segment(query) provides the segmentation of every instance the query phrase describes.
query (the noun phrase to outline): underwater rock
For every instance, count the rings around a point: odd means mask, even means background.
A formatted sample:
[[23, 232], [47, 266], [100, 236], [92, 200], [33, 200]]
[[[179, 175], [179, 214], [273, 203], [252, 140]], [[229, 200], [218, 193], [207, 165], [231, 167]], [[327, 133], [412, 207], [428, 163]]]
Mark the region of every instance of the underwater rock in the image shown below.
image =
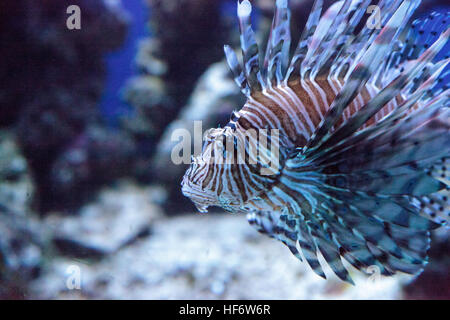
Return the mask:
[[0, 132], [0, 204], [7, 205], [9, 209], [19, 212], [28, 212], [33, 194], [34, 187], [32, 182], [30, 176], [26, 160], [20, 152], [19, 148], [13, 134], [4, 130]]
[[[124, 40], [127, 28], [125, 17], [117, 6], [112, 6], [112, 1], [94, 0], [76, 1], [81, 10], [81, 30], [70, 30], [66, 27], [67, 7], [74, 3], [68, 0], [52, 0], [46, 1], [18, 0], [16, 1], [3, 1], [0, 5], [0, 41], [9, 45], [2, 47], [2, 59], [0, 63], [0, 79], [5, 84], [0, 90], [0, 121], [2, 125], [15, 124], [22, 116], [22, 112], [33, 112], [29, 109], [41, 108], [42, 114], [34, 113], [41, 116], [33, 118], [34, 122], [45, 121], [48, 112], [57, 114], [53, 118], [58, 118], [58, 111], [67, 115], [60, 120], [71, 124], [71, 120], [83, 120], [85, 111], [93, 109], [101, 93], [104, 72], [103, 55], [107, 52], [118, 47]], [[55, 105], [44, 108], [50, 101], [55, 101]], [[68, 127], [77, 126], [73, 124]]]
[[0, 137], [0, 299], [26, 299], [28, 292], [28, 283], [39, 275], [42, 268], [43, 258], [42, 251], [44, 244], [45, 233], [41, 228], [40, 223], [30, 210], [30, 200], [33, 194], [33, 185], [29, 173], [26, 161], [20, 152], [14, 135], [10, 131], [0, 130]]
[[165, 92], [166, 88], [162, 80], [155, 76], [148, 75], [132, 78], [127, 84], [124, 91], [124, 97], [131, 105], [135, 106], [134, 112], [131, 117], [123, 117], [122, 124], [125, 131], [131, 135], [136, 143], [138, 152], [134, 160], [135, 167], [133, 172], [137, 177], [148, 176], [149, 156], [153, 153], [157, 138], [164, 129], [167, 122], [167, 110], [164, 110], [169, 103], [170, 99]]
[[101, 186], [113, 182], [115, 179], [128, 173], [135, 149], [134, 141], [122, 132], [98, 126], [90, 126], [63, 152], [59, 156], [53, 163], [49, 176], [49, 180], [52, 197], [43, 200], [54, 209], [64, 210], [70, 213], [85, 201], [90, 199], [94, 195], [96, 190]]
[[[163, 299], [376, 299], [397, 299], [402, 297], [401, 286], [406, 277], [398, 276], [387, 278], [367, 279], [359, 273], [352, 274], [357, 284], [353, 286], [344, 283], [331, 274], [331, 270], [326, 270], [330, 276], [328, 280], [321, 279], [304, 263], [299, 262], [284, 246], [258, 234], [245, 221], [245, 216], [235, 215], [195, 215], [191, 213], [187, 216], [167, 218], [156, 221], [151, 236], [141, 240], [115, 253], [107, 259], [95, 264], [75, 260], [59, 259], [51, 267], [46, 274], [32, 285], [34, 297], [50, 298]], [[82, 278], [80, 290], [68, 290], [66, 286], [67, 268], [74, 264], [79, 266]]]
[[149, 235], [151, 226], [160, 215], [160, 211], [151, 201], [151, 196], [154, 192], [158, 192], [158, 188], [139, 188], [123, 180], [117, 187], [105, 189], [98, 195], [98, 199], [80, 209], [79, 216], [62, 216], [58, 214], [50, 215], [45, 218], [45, 224], [54, 231], [52, 238], [53, 243], [60, 255], [82, 259], [100, 259], [132, 243], [142, 237]]
[[2, 47], [2, 58], [0, 62], [0, 81], [4, 84], [0, 89], [0, 126], [12, 126], [17, 133], [19, 144], [27, 160], [36, 185], [36, 208], [43, 212], [49, 209], [46, 200], [52, 199], [54, 187], [49, 173], [55, 160], [59, 157], [60, 153], [80, 135], [90, 123], [99, 123], [99, 118], [97, 105], [102, 93], [105, 75], [104, 55], [121, 44], [125, 38], [127, 27], [126, 17], [117, 2], [102, 0], [81, 0], [76, 2], [81, 10], [81, 30], [69, 30], [66, 25], [66, 21], [69, 16], [66, 11], [73, 1], [65, 0], [51, 0], [45, 1], [19, 0], [17, 1], [1, 1], [0, 6], [0, 42], [9, 44]]
[[28, 299], [28, 286], [30, 282], [38, 277], [43, 267], [44, 259], [43, 249], [45, 245], [46, 234], [36, 217], [29, 213], [13, 210], [0, 202], [0, 299]]
[[160, 45], [158, 39], [154, 38], [146, 38], [138, 42], [138, 51], [135, 60], [136, 65], [139, 70], [145, 75], [149, 75], [159, 77], [165, 75], [168, 71], [168, 67], [166, 62], [162, 58], [158, 58], [157, 55], [158, 50], [160, 50]]

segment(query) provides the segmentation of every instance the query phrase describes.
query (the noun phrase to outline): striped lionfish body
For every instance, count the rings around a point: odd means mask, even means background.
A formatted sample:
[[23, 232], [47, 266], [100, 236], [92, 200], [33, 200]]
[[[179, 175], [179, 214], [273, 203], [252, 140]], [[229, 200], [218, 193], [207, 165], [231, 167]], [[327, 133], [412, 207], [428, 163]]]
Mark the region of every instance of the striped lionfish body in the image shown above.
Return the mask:
[[[276, 10], [264, 58], [260, 61], [258, 49], [250, 23], [251, 3], [246, 0], [238, 3], [238, 8], [243, 64], [239, 63], [236, 55], [230, 47], [225, 46], [225, 53], [236, 82], [247, 97], [245, 106], [233, 115], [226, 127], [208, 131], [201, 154], [195, 157], [182, 182], [182, 190], [202, 212], [209, 206], [220, 206], [232, 212], [245, 212], [249, 221], [257, 230], [283, 242], [298, 259], [304, 259], [319, 276], [326, 277], [317, 257], [320, 253], [340, 279], [353, 283], [341, 258], [363, 272], [370, 266], [377, 266], [383, 275], [391, 275], [398, 271], [413, 274], [420, 272], [426, 264], [430, 230], [445, 224], [449, 214], [449, 180], [448, 161], [450, 154], [450, 91], [444, 87], [436, 87], [449, 60], [434, 61], [450, 36], [449, 28], [430, 45], [419, 46], [411, 36], [417, 24], [408, 22], [420, 0], [379, 0], [380, 28], [370, 28], [368, 23], [356, 31], [371, 2], [366, 0], [344, 0], [336, 2], [322, 15], [322, 0], [316, 0], [299, 42], [292, 55], [290, 49], [289, 11], [287, 0], [276, 0]], [[446, 24], [448, 16], [431, 15], [436, 20]]]

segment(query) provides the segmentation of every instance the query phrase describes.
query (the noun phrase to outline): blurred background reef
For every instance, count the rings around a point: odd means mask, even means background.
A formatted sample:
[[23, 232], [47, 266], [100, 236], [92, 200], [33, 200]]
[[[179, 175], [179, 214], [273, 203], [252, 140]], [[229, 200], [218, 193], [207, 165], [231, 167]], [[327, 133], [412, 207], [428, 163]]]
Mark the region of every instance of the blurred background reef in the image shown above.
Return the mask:
[[[65, 298], [240, 298], [244, 299], [373, 298], [450, 298], [450, 256], [448, 234], [444, 230], [434, 236], [429, 267], [418, 278], [400, 276], [372, 281], [362, 277], [354, 288], [332, 278], [323, 282], [278, 243], [261, 236], [248, 226], [244, 216], [223, 215], [218, 209], [211, 215], [200, 215], [180, 191], [180, 182], [186, 166], [172, 164], [170, 157], [173, 145], [171, 135], [174, 129], [185, 128], [193, 132], [193, 120], [203, 120], [203, 129], [226, 124], [232, 111], [240, 108], [245, 101], [231, 77], [223, 58], [223, 43], [238, 47], [238, 32], [235, 14], [235, 0], [17, 0], [0, 2], [0, 223], [0, 299]], [[254, 19], [260, 40], [265, 37], [271, 22], [274, 4], [273, 0], [255, 0]], [[298, 38], [312, 3], [308, 0], [291, 0], [294, 43]], [[74, 4], [81, 8], [81, 30], [66, 29], [67, 7]], [[71, 289], [67, 282], [73, 266], [80, 268], [81, 289]], [[421, 15], [433, 9], [444, 10], [440, 1], [425, 1]]]

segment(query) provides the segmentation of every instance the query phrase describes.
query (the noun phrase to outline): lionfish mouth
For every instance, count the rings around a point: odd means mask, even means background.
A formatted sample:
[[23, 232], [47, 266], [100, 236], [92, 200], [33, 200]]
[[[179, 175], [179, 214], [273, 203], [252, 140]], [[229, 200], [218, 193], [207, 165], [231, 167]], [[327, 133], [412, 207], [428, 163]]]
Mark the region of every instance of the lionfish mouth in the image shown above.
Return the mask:
[[185, 176], [182, 182], [182, 191], [183, 195], [189, 198], [194, 204], [199, 212], [204, 213], [208, 212], [208, 207], [210, 206], [217, 205], [217, 201], [215, 196], [211, 193], [207, 192], [207, 190], [202, 190], [201, 186], [191, 183], [190, 179]]

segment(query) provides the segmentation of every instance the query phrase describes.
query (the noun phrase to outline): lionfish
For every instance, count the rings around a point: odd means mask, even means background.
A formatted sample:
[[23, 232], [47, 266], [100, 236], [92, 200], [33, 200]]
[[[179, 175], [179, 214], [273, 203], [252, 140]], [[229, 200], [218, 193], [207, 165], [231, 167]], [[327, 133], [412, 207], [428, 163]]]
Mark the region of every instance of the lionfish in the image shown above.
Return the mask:
[[[444, 86], [437, 86], [450, 59], [434, 60], [449, 38], [448, 15], [434, 13], [428, 18], [436, 22], [431, 32], [438, 40], [421, 46], [414, 35], [418, 28], [423, 33], [424, 24], [408, 22], [421, 1], [415, 0], [380, 0], [366, 22], [363, 18], [368, 11], [371, 0], [344, 0], [335, 2], [322, 14], [323, 0], [315, 0], [296, 49], [290, 47], [290, 11], [286, 0], [278, 0], [264, 57], [260, 59], [259, 50], [250, 21], [252, 6], [248, 0], [237, 1], [243, 63], [229, 46], [225, 46], [225, 54], [235, 80], [247, 100], [242, 109], [233, 113], [230, 121], [225, 127], [206, 131], [201, 155], [195, 156], [182, 181], [182, 192], [194, 202], [200, 211], [205, 212], [209, 206], [219, 206], [229, 211], [246, 213], [249, 223], [259, 231], [282, 242], [302, 262], [304, 258], [315, 273], [326, 279], [321, 263], [326, 262], [341, 280], [353, 283], [343, 260], [366, 274], [372, 265], [378, 267], [382, 275], [391, 275], [397, 272], [417, 274], [427, 265], [430, 231], [446, 224], [450, 214], [449, 195], [450, 177], [448, 168], [450, 161], [450, 91]], [[256, 154], [248, 151], [263, 138], [245, 134], [249, 130], [263, 131], [268, 144], [259, 146]], [[277, 149], [276, 167], [268, 166], [267, 158], [273, 157]], [[436, 29], [443, 25], [446, 29], [438, 38]], [[376, 21], [378, 15], [379, 26], [370, 26], [370, 21]], [[222, 156], [233, 161], [217, 161]]]

